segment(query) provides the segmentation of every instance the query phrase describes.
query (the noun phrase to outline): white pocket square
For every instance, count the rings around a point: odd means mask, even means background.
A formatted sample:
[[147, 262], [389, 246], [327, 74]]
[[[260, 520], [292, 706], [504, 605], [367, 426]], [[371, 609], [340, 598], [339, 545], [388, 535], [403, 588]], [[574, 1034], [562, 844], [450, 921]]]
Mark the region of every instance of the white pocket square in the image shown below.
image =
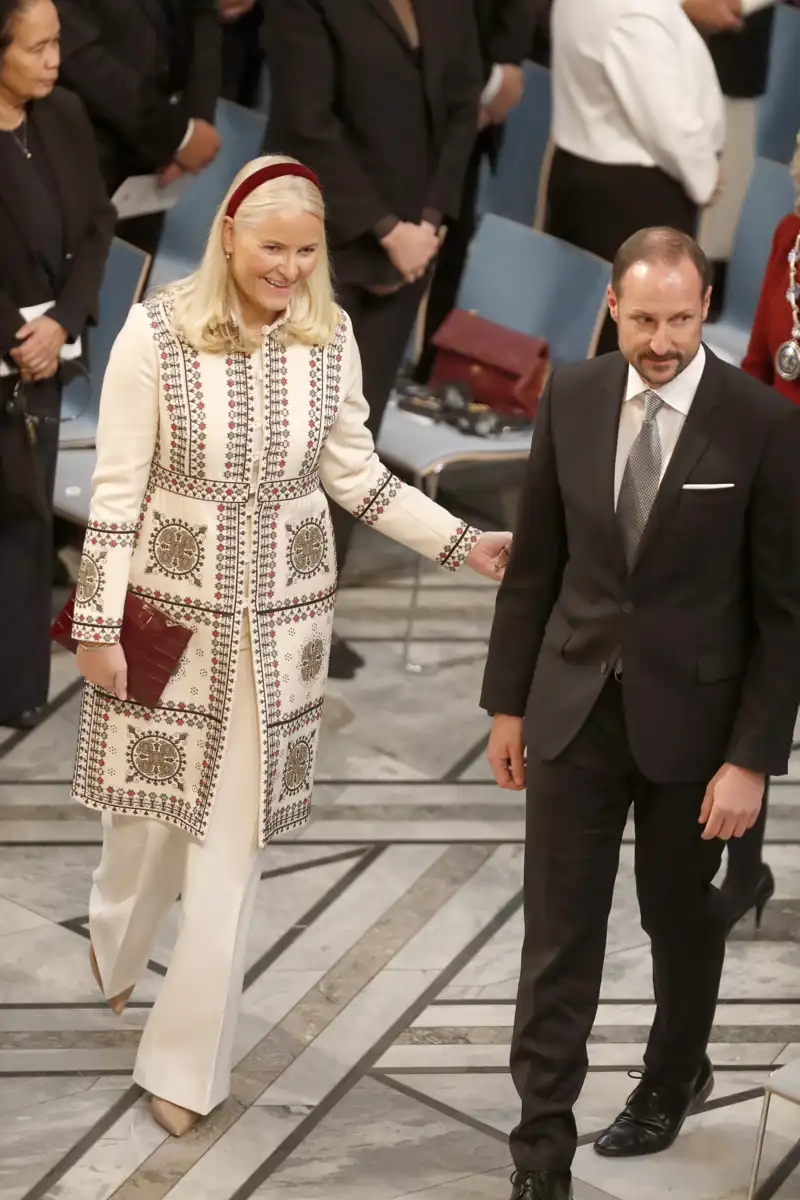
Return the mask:
[[686, 483], [682, 486], [684, 490], [696, 490], [701, 491], [727, 489], [735, 487], [735, 483]]

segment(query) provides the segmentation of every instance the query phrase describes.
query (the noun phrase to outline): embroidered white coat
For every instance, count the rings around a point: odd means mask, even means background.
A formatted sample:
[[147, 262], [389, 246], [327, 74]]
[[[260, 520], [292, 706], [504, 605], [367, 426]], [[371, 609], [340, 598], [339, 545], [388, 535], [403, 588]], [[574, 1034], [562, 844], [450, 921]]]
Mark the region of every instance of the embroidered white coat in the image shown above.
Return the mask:
[[[135, 306], [113, 349], [102, 393], [91, 511], [80, 571], [75, 612], [75, 636], [84, 641], [118, 641], [128, 587], [195, 632], [157, 708], [152, 711], [87, 684], [84, 692], [73, 788], [75, 799], [95, 809], [160, 818], [202, 839], [207, 828], [226, 745], [247, 590], [261, 735], [261, 844], [308, 819], [333, 617], [336, 563], [326, 492], [362, 520], [448, 568], [458, 569], [479, 535], [382, 467], [366, 427], [360, 360], [347, 318], [328, 347], [284, 346], [279, 328], [268, 331], [258, 355], [199, 353], [172, 333], [163, 300]], [[257, 461], [253, 446], [263, 372], [263, 446]]]

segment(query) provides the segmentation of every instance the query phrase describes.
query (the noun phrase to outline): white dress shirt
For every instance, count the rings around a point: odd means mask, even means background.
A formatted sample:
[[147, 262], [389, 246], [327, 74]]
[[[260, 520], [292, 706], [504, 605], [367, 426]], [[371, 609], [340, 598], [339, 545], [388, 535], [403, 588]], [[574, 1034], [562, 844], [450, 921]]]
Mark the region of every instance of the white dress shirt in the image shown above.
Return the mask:
[[658, 167], [681, 183], [692, 200], [701, 205], [708, 203], [718, 182], [718, 159], [725, 141], [725, 106], [713, 61], [704, 40], [682, 9], [680, 0], [554, 0], [552, 13], [553, 73], [553, 138], [556, 146], [578, 157], [598, 163]]
[[625, 468], [633, 442], [643, 426], [645, 412], [644, 393], [649, 390], [655, 392], [664, 402], [656, 416], [661, 448], [661, 481], [666, 470], [693, 401], [705, 367], [706, 357], [702, 344], [695, 358], [675, 379], [658, 388], [654, 388], [643, 380], [633, 366], [629, 367], [625, 398], [622, 405], [618, 436], [615, 470], [615, 509]]

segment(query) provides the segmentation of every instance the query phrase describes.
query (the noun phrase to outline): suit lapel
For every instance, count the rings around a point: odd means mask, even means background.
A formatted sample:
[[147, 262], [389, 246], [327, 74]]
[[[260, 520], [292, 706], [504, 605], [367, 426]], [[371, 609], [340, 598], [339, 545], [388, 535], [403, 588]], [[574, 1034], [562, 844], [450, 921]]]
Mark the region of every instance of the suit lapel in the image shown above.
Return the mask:
[[593, 488], [596, 504], [616, 566], [623, 576], [627, 570], [622, 539], [616, 518], [614, 493], [617, 447], [621, 409], [624, 397], [628, 365], [620, 353], [608, 359], [608, 369], [587, 414], [587, 421], [580, 436], [588, 456], [588, 477], [594, 479]]
[[717, 381], [717, 358], [706, 348], [706, 364], [695, 395], [662, 481], [641, 540], [632, 570], [636, 570], [673, 506], [679, 498], [684, 484], [709, 444], [721, 397]]
[[[413, 53], [413, 49], [403, 26], [390, 0], [362, 0], [370, 5], [396, 35], [402, 44], [409, 53]], [[422, 40], [422, 32], [420, 28], [420, 40]], [[417, 8], [418, 19], [419, 21], [419, 13]]]
[[70, 156], [63, 135], [63, 128], [54, 118], [54, 111], [49, 103], [33, 104], [30, 113], [30, 120], [46, 153], [46, 167], [49, 171], [58, 194], [64, 225], [64, 248], [69, 251], [74, 244], [77, 236], [77, 217], [75, 199], [76, 186], [74, 176], [74, 163]]
[[137, 4], [164, 39], [170, 36], [169, 10], [172, 6], [169, 0], [128, 0], [128, 2]]

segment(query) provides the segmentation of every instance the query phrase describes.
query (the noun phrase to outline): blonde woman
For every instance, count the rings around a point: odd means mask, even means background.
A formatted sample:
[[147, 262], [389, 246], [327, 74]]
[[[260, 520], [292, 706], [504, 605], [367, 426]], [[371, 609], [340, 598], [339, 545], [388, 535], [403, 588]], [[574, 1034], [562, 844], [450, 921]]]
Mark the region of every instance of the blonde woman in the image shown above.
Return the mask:
[[[88, 681], [82, 711], [74, 783], [75, 799], [103, 812], [104, 843], [90, 902], [92, 969], [111, 1006], [120, 1013], [146, 964], [159, 922], [180, 893], [183, 918], [168, 972], [142, 1037], [133, 1078], [151, 1095], [154, 1118], [178, 1137], [226, 1098], [260, 847], [308, 819], [336, 587], [336, 567], [327, 494], [362, 520], [453, 571], [464, 563], [499, 580], [509, 534], [480, 534], [396, 479], [378, 461], [366, 423], [359, 357], [348, 318], [334, 303], [328, 269], [322, 197], [314, 174], [293, 160], [272, 157], [252, 161], [236, 178], [212, 226], [203, 260], [196, 274], [132, 310], [111, 355], [102, 396], [92, 503], [75, 608], [78, 666]], [[127, 699], [125, 658], [118, 639], [128, 588], [195, 631], [180, 667], [154, 711]]]

